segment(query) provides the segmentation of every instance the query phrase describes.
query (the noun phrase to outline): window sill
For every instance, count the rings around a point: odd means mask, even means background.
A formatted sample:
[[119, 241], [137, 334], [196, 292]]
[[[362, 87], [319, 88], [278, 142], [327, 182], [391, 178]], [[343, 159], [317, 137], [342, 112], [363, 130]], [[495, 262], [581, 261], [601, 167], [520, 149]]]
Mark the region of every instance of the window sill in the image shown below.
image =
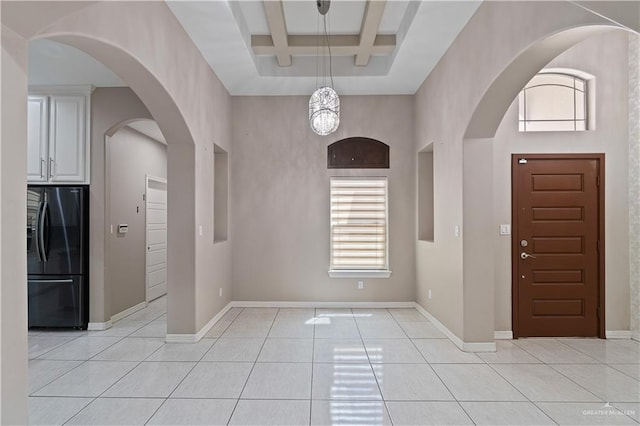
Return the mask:
[[329, 270], [328, 273], [331, 278], [389, 278], [392, 272], [393, 271], [387, 270]]

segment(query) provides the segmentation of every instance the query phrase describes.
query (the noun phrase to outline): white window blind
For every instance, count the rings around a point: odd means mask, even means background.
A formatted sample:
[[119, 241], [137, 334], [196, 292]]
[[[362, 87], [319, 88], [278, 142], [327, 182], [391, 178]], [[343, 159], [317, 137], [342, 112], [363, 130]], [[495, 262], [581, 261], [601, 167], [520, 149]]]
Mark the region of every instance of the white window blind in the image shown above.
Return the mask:
[[335, 270], [388, 270], [387, 241], [387, 178], [332, 178], [330, 186], [331, 196], [331, 262], [330, 269]]

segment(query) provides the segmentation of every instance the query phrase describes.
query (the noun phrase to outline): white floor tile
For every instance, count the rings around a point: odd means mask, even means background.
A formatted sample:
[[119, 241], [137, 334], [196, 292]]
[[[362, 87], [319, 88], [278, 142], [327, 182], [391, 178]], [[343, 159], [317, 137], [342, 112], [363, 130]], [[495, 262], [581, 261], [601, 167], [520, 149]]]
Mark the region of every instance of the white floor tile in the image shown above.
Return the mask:
[[354, 425], [370, 426], [381, 425], [392, 425], [384, 401], [349, 401], [335, 400], [331, 401], [321, 400], [313, 400], [311, 411], [311, 426]]
[[249, 363], [226, 363], [200, 362], [196, 366], [181, 383], [171, 396], [173, 398], [238, 398], [247, 380], [253, 364]]
[[510, 383], [532, 401], [538, 401], [542, 402], [549, 401], [586, 402], [597, 401], [600, 399], [546, 365], [518, 364], [494, 364], [492, 367]]
[[616, 408], [606, 403], [565, 403], [538, 403], [537, 406], [559, 424], [564, 425], [637, 425], [634, 420], [626, 416]]
[[88, 335], [92, 336], [109, 337], [123, 337], [128, 336], [146, 325], [151, 321], [146, 320], [140, 321], [132, 321], [125, 319], [117, 322], [110, 328], [106, 330], [96, 331], [89, 331]]
[[268, 334], [272, 323], [263, 321], [253, 322], [245, 321], [243, 322], [236, 320], [226, 329], [222, 335], [225, 338], [229, 337], [244, 338], [265, 338]]
[[640, 423], [640, 403], [621, 403], [615, 402], [610, 405], [613, 405], [626, 415], [632, 418], [636, 421]]
[[484, 364], [435, 364], [433, 368], [442, 381], [458, 401], [526, 401], [526, 399], [521, 393], [505, 380], [490, 367]]
[[566, 363], [570, 364], [575, 363], [599, 363], [599, 361], [581, 352], [561, 343], [556, 339], [541, 339], [532, 338], [528, 339], [520, 339], [512, 341], [517, 345], [545, 363], [553, 363], [555, 364]]
[[630, 402], [640, 402], [640, 381], [632, 378], [606, 365], [572, 365], [564, 364], [562, 365], [552, 365], [553, 368], [569, 378], [605, 401]]
[[611, 364], [610, 366], [637, 380], [640, 380], [640, 365], [636, 364]]
[[314, 332], [314, 321], [312, 317], [307, 319], [299, 318], [285, 318], [277, 317], [272, 326], [268, 334], [269, 337], [276, 338], [313, 338]]
[[447, 339], [413, 339], [414, 342], [418, 349], [425, 357], [429, 363], [484, 363], [476, 354], [462, 351], [450, 341]]
[[149, 419], [162, 403], [162, 399], [120, 398], [99, 398], [87, 406], [67, 423], [69, 425], [140, 425], [145, 423]]
[[410, 339], [365, 339], [364, 344], [371, 363], [426, 363], [425, 359], [415, 347]]
[[298, 362], [311, 363], [313, 355], [313, 339], [295, 339], [267, 338], [258, 358], [258, 362]]
[[127, 373], [135, 367], [137, 363], [130, 362], [92, 361], [88, 361], [62, 376], [35, 393], [38, 396], [60, 396], [83, 397], [97, 397]]
[[496, 364], [505, 363], [509, 364], [522, 363], [532, 364], [536, 363], [540, 363], [542, 362], [510, 341], [495, 341], [497, 350], [496, 352], [478, 353], [477, 355], [484, 361], [490, 364]]
[[407, 336], [411, 338], [446, 338], [446, 336], [435, 327], [432, 323], [428, 322], [406, 322], [402, 321], [404, 322], [399, 322], [399, 324]]
[[130, 335], [132, 337], [152, 337], [165, 338], [167, 333], [167, 328], [166, 319], [160, 319], [152, 322], [139, 329]]
[[604, 363], [618, 363], [623, 364], [628, 363], [640, 364], [640, 348], [631, 346], [626, 347], [612, 340], [596, 339], [560, 339], [559, 341]]
[[293, 320], [297, 322], [311, 322], [315, 315], [315, 309], [311, 308], [279, 308], [276, 318], [276, 321], [281, 320]]
[[229, 424], [242, 426], [253, 425], [284, 426], [297, 426], [309, 424], [310, 410], [310, 401], [294, 400], [240, 400], [236, 408]]
[[236, 399], [168, 399], [153, 416], [147, 424], [148, 425], [223, 425], [227, 424], [236, 405]]
[[205, 336], [207, 338], [217, 338], [222, 336], [226, 330], [231, 324], [233, 320], [227, 320], [221, 319], [221, 320], [215, 323], [213, 327], [209, 330]]
[[203, 361], [236, 362], [255, 362], [263, 344], [265, 338], [228, 338], [222, 337], [217, 340], [209, 351], [204, 356]]
[[33, 359], [45, 354], [53, 349], [73, 340], [78, 337], [72, 336], [68, 336], [37, 335], [28, 337], [28, 351], [29, 359]]
[[241, 396], [241, 399], [311, 399], [311, 383], [312, 363], [256, 363], [251, 373]]
[[363, 339], [390, 338], [407, 338], [407, 336], [395, 320], [370, 320], [365, 321], [357, 321], [359, 331]]
[[235, 321], [243, 321], [248, 320], [253, 321], [257, 320], [262, 321], [273, 322], [278, 312], [279, 308], [244, 308], [236, 318]]
[[394, 319], [387, 309], [379, 308], [352, 308], [353, 317], [359, 322], [364, 321], [394, 321]]
[[144, 361], [199, 361], [217, 340], [205, 338], [196, 343], [166, 343], [158, 350]]
[[394, 400], [405, 401], [419, 400], [422, 401], [442, 401], [453, 400], [454, 398], [428, 364], [374, 364], [373, 368], [384, 399], [390, 401]]
[[415, 309], [413, 308], [391, 308], [387, 311], [399, 322], [428, 322], [428, 319]]
[[145, 359], [157, 350], [164, 345], [164, 339], [158, 338], [135, 338], [129, 337], [120, 341], [92, 358], [92, 360], [126, 361], [141, 361]]
[[465, 413], [456, 402], [388, 402], [387, 405], [392, 419], [395, 425], [414, 425], [418, 426], [427, 425], [471, 425], [473, 424]]
[[313, 378], [312, 399], [349, 400], [381, 400], [382, 398], [375, 376], [369, 364], [319, 364], [317, 363], [313, 365]]
[[81, 364], [81, 361], [64, 361], [50, 360], [36, 359], [34, 360], [30, 360], [28, 366], [28, 390], [29, 394], [33, 393], [74, 368]]
[[101, 396], [108, 397], [135, 397], [158, 398], [167, 398], [196, 364], [192, 362], [143, 362], [121, 379], [106, 392]]
[[92, 401], [92, 398], [69, 398], [47, 397], [30, 397], [28, 403], [28, 425], [62, 425], [81, 410]]
[[318, 339], [331, 338], [360, 339], [360, 333], [355, 321], [351, 318], [345, 317], [324, 317], [320, 316], [316, 318], [315, 329], [315, 338]]
[[364, 363], [368, 362], [368, 357], [361, 339], [315, 339], [314, 346], [314, 362], [327, 363]]
[[529, 402], [462, 402], [461, 405], [477, 426], [519, 426], [542, 425], [554, 425], [555, 423], [543, 412], [533, 404]]
[[83, 336], [64, 344], [57, 348], [41, 356], [41, 359], [66, 360], [77, 360], [82, 361], [87, 360], [118, 342], [122, 338], [118, 337], [107, 337]]

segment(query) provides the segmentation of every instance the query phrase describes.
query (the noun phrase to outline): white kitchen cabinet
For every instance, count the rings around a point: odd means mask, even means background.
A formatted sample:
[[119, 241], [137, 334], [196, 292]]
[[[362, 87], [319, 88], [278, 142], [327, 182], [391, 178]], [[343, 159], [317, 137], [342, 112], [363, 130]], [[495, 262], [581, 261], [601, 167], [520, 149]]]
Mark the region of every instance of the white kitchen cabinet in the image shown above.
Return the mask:
[[48, 179], [47, 169], [48, 165], [48, 100], [47, 96], [29, 96], [28, 101], [28, 121], [27, 162], [27, 177], [29, 182], [46, 182]]
[[90, 100], [91, 86], [67, 86], [45, 87], [30, 87], [28, 123], [28, 183], [75, 184], [89, 183], [89, 137]]

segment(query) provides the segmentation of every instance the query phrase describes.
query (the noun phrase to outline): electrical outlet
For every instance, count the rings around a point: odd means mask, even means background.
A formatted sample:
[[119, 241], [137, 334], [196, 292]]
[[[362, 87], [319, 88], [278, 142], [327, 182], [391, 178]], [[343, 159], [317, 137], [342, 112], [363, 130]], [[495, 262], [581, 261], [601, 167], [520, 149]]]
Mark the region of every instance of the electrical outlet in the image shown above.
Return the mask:
[[199, 227], [199, 235], [202, 236], [203, 236], [203, 227], [201, 224]]
[[364, 288], [364, 282], [362, 281], [358, 281], [357, 286], [358, 289], [361, 290]]
[[430, 288], [428, 291], [428, 299], [431, 300], [432, 298], [432, 293]]
[[221, 288], [219, 288], [219, 296], [222, 297], [223, 289]]

